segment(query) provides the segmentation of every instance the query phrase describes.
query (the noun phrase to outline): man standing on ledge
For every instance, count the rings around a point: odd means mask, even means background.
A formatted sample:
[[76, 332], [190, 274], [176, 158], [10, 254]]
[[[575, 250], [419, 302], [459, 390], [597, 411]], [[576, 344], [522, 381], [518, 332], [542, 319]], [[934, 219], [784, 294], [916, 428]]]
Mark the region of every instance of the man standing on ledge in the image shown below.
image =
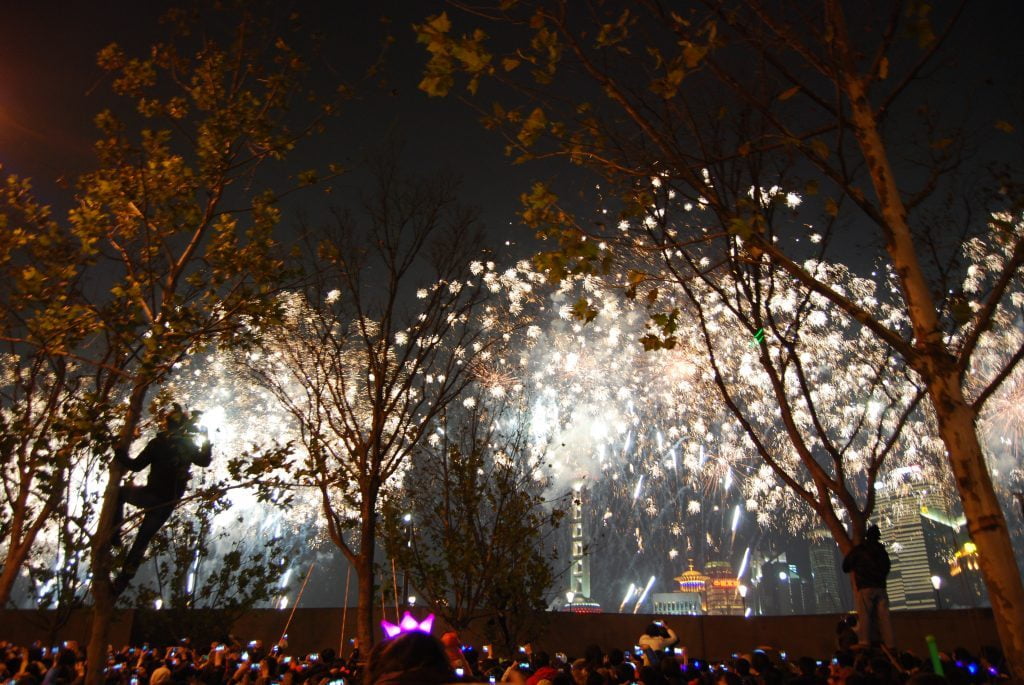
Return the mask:
[[176, 402], [171, 412], [164, 417], [164, 428], [151, 440], [136, 458], [129, 458], [126, 451], [117, 451], [114, 456], [130, 470], [137, 472], [150, 467], [146, 486], [129, 485], [122, 486], [115, 516], [114, 545], [120, 545], [120, 526], [123, 519], [124, 502], [143, 509], [145, 513], [133, 544], [126, 557], [121, 571], [114, 582], [114, 592], [118, 596], [127, 588], [142, 562], [149, 543], [173, 512], [185, 493], [190, 479], [190, 468], [193, 464], [207, 468], [211, 462], [211, 445], [206, 435], [206, 429], [197, 425], [201, 412], [195, 411], [189, 416]]
[[855, 606], [858, 617], [857, 631], [859, 644], [863, 647], [876, 644], [880, 641], [886, 647], [893, 647], [892, 629], [889, 614], [889, 601], [886, 588], [886, 580], [891, 568], [889, 555], [880, 541], [880, 532], [877, 525], [871, 525], [866, 530], [864, 540], [853, 548], [843, 561], [842, 568], [845, 573], [853, 572], [855, 583]]

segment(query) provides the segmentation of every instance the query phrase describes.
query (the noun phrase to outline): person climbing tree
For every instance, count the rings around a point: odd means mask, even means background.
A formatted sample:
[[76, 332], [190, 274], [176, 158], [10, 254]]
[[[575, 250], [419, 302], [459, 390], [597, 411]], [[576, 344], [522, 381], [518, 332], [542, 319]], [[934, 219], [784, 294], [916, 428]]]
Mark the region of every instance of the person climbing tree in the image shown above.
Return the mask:
[[205, 428], [198, 424], [201, 413], [195, 410], [189, 415], [176, 402], [163, 418], [163, 429], [151, 440], [137, 457], [131, 459], [125, 450], [118, 450], [114, 456], [131, 471], [137, 472], [150, 467], [146, 486], [130, 485], [122, 486], [115, 519], [114, 545], [122, 545], [120, 530], [125, 502], [141, 509], [145, 512], [137, 534], [113, 585], [115, 594], [120, 595], [130, 583], [142, 562], [149, 543], [170, 516], [186, 492], [191, 475], [190, 470], [192, 464], [206, 468], [211, 462], [212, 447]]

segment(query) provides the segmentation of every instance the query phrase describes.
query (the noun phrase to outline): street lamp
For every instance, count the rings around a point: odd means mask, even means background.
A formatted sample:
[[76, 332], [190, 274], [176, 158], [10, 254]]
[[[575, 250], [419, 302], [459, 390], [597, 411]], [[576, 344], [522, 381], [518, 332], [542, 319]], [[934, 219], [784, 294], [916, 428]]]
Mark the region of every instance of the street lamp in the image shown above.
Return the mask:
[[743, 615], [745, 618], [747, 614], [746, 595], [747, 597], [748, 588], [745, 584], [740, 584], [738, 587], [738, 592], [740, 596], [742, 601], [743, 611]]
[[[407, 513], [403, 515], [402, 519], [406, 526], [407, 548], [411, 548], [413, 539], [412, 513]], [[411, 608], [415, 600], [409, 593], [409, 580], [408, 569], [403, 569], [403, 585], [402, 589], [403, 595], [410, 599], [408, 604]]]
[[940, 589], [942, 582], [941, 576], [937, 575], [933, 575], [931, 578], [931, 583], [935, 593], [936, 604], [937, 608], [941, 610], [942, 606], [940, 593]]

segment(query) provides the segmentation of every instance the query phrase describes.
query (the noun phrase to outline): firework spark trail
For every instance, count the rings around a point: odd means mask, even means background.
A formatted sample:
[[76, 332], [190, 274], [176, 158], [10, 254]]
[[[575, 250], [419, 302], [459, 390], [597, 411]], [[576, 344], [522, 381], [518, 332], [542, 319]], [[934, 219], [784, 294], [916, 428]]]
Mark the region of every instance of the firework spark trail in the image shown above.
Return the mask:
[[647, 598], [648, 595], [655, 582], [656, 577], [652, 575], [648, 581], [643, 591], [638, 598], [635, 605], [632, 613], [636, 615]]
[[751, 548], [747, 547], [745, 550], [737, 574], [737, 580], [742, 579], [743, 575], [747, 570], [750, 558]]
[[740, 518], [740, 506], [736, 505], [732, 519], [731, 527], [731, 531], [734, 537], [737, 529]]
[[626, 604], [630, 601], [631, 598], [635, 596], [637, 589], [634, 583], [630, 583], [628, 588], [624, 596], [622, 601], [619, 606], [618, 613], [622, 613], [624, 609]]

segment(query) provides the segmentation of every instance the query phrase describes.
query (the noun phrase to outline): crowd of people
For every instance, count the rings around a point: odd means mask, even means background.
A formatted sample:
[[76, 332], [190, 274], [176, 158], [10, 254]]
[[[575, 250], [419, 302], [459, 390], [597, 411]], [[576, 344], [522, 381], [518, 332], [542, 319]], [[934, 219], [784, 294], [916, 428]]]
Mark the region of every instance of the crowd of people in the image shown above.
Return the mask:
[[[242, 644], [236, 641], [212, 643], [207, 649], [195, 648], [187, 639], [174, 646], [155, 646], [146, 644], [109, 651], [103, 677], [107, 685], [278, 685], [344, 685], [355, 682], [361, 663], [357, 649], [347, 660], [337, 659], [333, 649], [294, 657], [279, 645], [265, 651], [261, 640]], [[86, 654], [77, 642], [70, 641], [49, 648], [38, 643], [26, 647], [0, 642], [0, 681], [6, 685], [81, 685], [85, 676]]]
[[[960, 648], [939, 656], [940, 676], [928, 656], [874, 649], [846, 649], [843, 626], [837, 633], [839, 650], [824, 658], [796, 656], [767, 647], [732, 654], [729, 658], [713, 661], [689, 653], [664, 622], [654, 622], [629, 649], [604, 649], [592, 644], [582, 655], [552, 654], [523, 645], [511, 659], [498, 657], [489, 645], [478, 649], [461, 643], [456, 633], [446, 633], [440, 638], [414, 629], [381, 642], [366, 656], [356, 647], [343, 658], [330, 649], [305, 655], [289, 654], [285, 642], [265, 650], [262, 642], [214, 642], [204, 649], [185, 641], [173, 646], [144, 645], [110, 650], [104, 672], [106, 685], [383, 685], [473, 682], [524, 685], [839, 685], [924, 685], [1008, 682], [996, 653], [973, 655]], [[9, 685], [81, 685], [85, 676], [85, 653], [76, 642], [66, 642], [57, 646], [0, 644], [0, 682]]]

